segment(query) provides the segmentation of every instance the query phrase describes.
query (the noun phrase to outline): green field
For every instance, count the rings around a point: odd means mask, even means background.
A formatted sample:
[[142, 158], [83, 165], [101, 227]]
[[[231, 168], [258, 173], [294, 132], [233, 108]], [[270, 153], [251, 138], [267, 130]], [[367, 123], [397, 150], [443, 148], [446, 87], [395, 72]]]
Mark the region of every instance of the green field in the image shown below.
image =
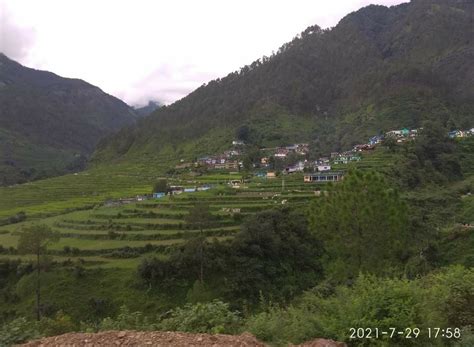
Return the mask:
[[[177, 196], [153, 199], [115, 207], [107, 207], [102, 204], [106, 198], [132, 196], [149, 192], [151, 188], [145, 184], [123, 188], [120, 182], [132, 182], [134, 176], [118, 176], [118, 182], [113, 182], [100, 175], [103, 171], [94, 170], [83, 173], [56, 178], [16, 187], [9, 188], [16, 196], [24, 194], [24, 204], [16, 201], [30, 217], [24, 222], [0, 226], [0, 244], [6, 251], [1, 258], [30, 259], [14, 253], [22, 227], [37, 222], [46, 224], [61, 234], [60, 241], [50, 246], [49, 251], [53, 259], [59, 262], [69, 259], [83, 259], [88, 267], [103, 267], [134, 268], [145, 255], [156, 254], [165, 256], [171, 248], [196, 235], [200, 232], [192, 228], [184, 221], [189, 209], [199, 203], [207, 203], [216, 219], [204, 230], [206, 237], [222, 239], [230, 237], [239, 230], [242, 217], [263, 210], [284, 204], [304, 204], [314, 196], [315, 184], [304, 184], [302, 174], [289, 175], [274, 179], [254, 179], [237, 189], [229, 188], [228, 181], [239, 178], [239, 174], [219, 173], [212, 173], [198, 177], [191, 181], [184, 175], [173, 178], [173, 182], [186, 186], [208, 184], [212, 184], [213, 188], [204, 192], [183, 193]], [[96, 180], [98, 189], [92, 189], [88, 182], [92, 179]], [[14, 206], [10, 206], [8, 214], [16, 211]], [[85, 194], [77, 199], [78, 190]], [[41, 195], [45, 203], [39, 203]], [[54, 193], [58, 199], [54, 202]], [[82, 210], [73, 210], [79, 206]], [[43, 190], [49, 193], [41, 194]]]

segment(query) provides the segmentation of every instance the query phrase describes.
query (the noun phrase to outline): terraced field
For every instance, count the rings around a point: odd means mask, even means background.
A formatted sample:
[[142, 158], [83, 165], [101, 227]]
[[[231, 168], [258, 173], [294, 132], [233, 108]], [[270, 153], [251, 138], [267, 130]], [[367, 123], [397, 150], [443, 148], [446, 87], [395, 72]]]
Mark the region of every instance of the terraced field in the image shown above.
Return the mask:
[[[193, 229], [185, 220], [189, 210], [199, 203], [208, 204], [214, 219], [203, 232], [208, 239], [216, 238], [221, 239], [231, 238], [239, 229], [244, 217], [272, 207], [284, 204], [304, 204], [313, 197], [315, 186], [311, 184], [304, 184], [302, 174], [297, 174], [274, 179], [254, 179], [237, 189], [229, 187], [228, 182], [239, 176], [227, 173], [202, 176], [192, 182], [183, 176], [175, 181], [184, 184], [212, 184], [213, 188], [207, 191], [180, 194], [175, 196], [148, 200], [115, 207], [97, 206], [78, 211], [63, 213], [40, 219], [41, 223], [46, 223], [61, 234], [61, 240], [49, 247], [49, 252], [53, 259], [59, 262], [80, 260], [85, 266], [117, 267], [128, 268], [136, 266], [142, 257], [152, 254], [159, 254], [165, 258], [173, 247], [199, 234], [200, 230]], [[39, 219], [0, 227], [0, 244], [3, 248], [0, 257], [28, 259], [30, 257], [16, 254], [16, 248], [21, 228]], [[129, 192], [131, 196], [141, 193], [141, 190]]]

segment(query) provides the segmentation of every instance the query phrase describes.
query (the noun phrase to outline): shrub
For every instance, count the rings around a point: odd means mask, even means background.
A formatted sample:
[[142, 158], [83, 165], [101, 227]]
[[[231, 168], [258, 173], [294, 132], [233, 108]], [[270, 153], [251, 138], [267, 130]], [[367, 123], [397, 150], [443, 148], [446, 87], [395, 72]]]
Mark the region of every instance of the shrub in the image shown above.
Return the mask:
[[29, 340], [40, 337], [36, 324], [29, 321], [22, 317], [20, 317], [0, 327], [0, 346], [9, 346], [15, 344], [22, 343]]
[[188, 304], [183, 307], [171, 311], [170, 317], [163, 320], [160, 324], [160, 329], [171, 331], [178, 331], [198, 333], [227, 333], [231, 334], [237, 332], [240, 322], [240, 318], [238, 313], [229, 309], [229, 305], [218, 300], [206, 303], [198, 303], [194, 305]]

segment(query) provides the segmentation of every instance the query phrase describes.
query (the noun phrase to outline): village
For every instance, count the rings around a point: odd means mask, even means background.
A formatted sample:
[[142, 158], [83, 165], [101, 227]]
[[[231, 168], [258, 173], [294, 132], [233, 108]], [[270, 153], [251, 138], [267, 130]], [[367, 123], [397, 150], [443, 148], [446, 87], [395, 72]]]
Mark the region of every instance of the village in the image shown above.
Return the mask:
[[[262, 148], [258, 149], [259, 157], [251, 163], [246, 163], [247, 145], [243, 140], [233, 140], [229, 149], [219, 154], [200, 157], [191, 163], [181, 159], [179, 164], [175, 165], [173, 172], [179, 174], [191, 174], [195, 176], [203, 172], [228, 173], [233, 176], [227, 182], [228, 186], [237, 189], [244, 187], [252, 177], [256, 179], [266, 179], [270, 180], [298, 173], [302, 174], [302, 182], [307, 183], [319, 183], [336, 182], [343, 179], [347, 165], [362, 161], [364, 153], [369, 153], [383, 143], [387, 144], [389, 139], [393, 144], [402, 144], [406, 142], [415, 140], [422, 128], [416, 129], [403, 128], [398, 130], [391, 130], [383, 134], [370, 137], [366, 143], [354, 145], [352, 149], [341, 152], [333, 152], [325, 156], [321, 156], [316, 159], [312, 159], [310, 145], [306, 143], [299, 143], [285, 146], [270, 148]], [[118, 206], [153, 199], [159, 199], [168, 196], [204, 191], [214, 188], [214, 184], [199, 184], [195, 181], [186, 181], [194, 186], [184, 185], [169, 185], [165, 191], [155, 191], [151, 194], [138, 195], [134, 197], [106, 201], [104, 205], [110, 207]], [[449, 138], [462, 138], [474, 136], [474, 128], [467, 130], [454, 130], [448, 133]], [[314, 192], [320, 192], [319, 187]]]

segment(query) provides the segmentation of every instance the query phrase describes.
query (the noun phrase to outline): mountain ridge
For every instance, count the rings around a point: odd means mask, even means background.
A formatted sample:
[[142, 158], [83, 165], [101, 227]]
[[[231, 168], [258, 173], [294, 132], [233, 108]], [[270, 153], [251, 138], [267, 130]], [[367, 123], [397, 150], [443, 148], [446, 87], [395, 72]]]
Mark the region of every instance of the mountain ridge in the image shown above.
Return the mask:
[[[463, 127], [471, 121], [471, 114], [474, 109], [474, 90], [471, 82], [474, 77], [474, 68], [469, 63], [473, 49], [471, 11], [468, 3], [434, 0], [429, 2], [417, 1], [390, 7], [371, 5], [347, 15], [334, 28], [323, 30], [316, 25], [308, 28], [290, 42], [283, 45], [275, 55], [257, 60], [237, 71], [203, 85], [173, 104], [157, 110], [149, 117], [101, 142], [94, 156], [95, 161], [120, 161], [129, 158], [146, 157], [149, 153], [172, 149], [176, 155], [194, 155], [206, 153], [214, 148], [195, 148], [189, 151], [184, 147], [192, 141], [198, 142], [205, 137], [217, 147], [224, 148], [240, 126], [250, 126], [251, 142], [261, 146], [294, 141], [311, 141], [323, 151], [328, 151], [348, 147], [369, 136], [391, 128], [404, 127], [420, 127], [425, 120], [438, 120], [448, 127], [458, 126]], [[304, 126], [297, 129], [301, 136], [285, 138], [284, 127], [279, 124], [271, 124], [275, 118], [282, 118], [286, 121], [303, 120]], [[225, 137], [213, 138], [213, 132], [227, 132]]]
[[[84, 166], [85, 158], [91, 154], [100, 138], [128, 124], [134, 123], [137, 117], [132, 108], [118, 99], [104, 92], [99, 88], [80, 79], [63, 78], [51, 72], [27, 68], [1, 53], [0, 58], [0, 131], [0, 184], [14, 184], [80, 169]], [[49, 165], [48, 160], [55, 164]]]

